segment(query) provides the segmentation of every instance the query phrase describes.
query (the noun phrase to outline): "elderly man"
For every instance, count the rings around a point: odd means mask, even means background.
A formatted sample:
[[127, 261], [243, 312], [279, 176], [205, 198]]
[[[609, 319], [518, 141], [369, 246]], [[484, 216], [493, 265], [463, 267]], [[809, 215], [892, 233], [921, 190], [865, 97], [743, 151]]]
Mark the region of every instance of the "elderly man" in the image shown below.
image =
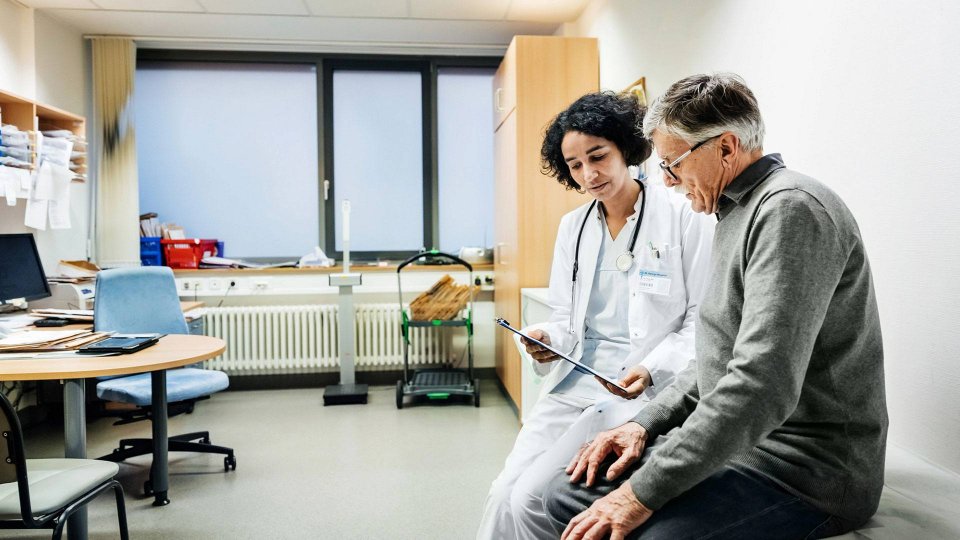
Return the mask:
[[[755, 97], [738, 76], [725, 74], [692, 76], [675, 83], [649, 108], [643, 131], [655, 144], [667, 184], [685, 192], [696, 212], [715, 213], [718, 220], [713, 248], [712, 273], [701, 307], [696, 336], [696, 365], [692, 365], [629, 423], [598, 435], [545, 489], [544, 508], [562, 538], [726, 538], [819, 538], [840, 534], [861, 525], [876, 511], [882, 487], [887, 426], [880, 326], [869, 264], [856, 221], [837, 195], [821, 183], [786, 168], [780, 155], [762, 153], [764, 128]], [[638, 462], [646, 446], [659, 437], [655, 448]]]

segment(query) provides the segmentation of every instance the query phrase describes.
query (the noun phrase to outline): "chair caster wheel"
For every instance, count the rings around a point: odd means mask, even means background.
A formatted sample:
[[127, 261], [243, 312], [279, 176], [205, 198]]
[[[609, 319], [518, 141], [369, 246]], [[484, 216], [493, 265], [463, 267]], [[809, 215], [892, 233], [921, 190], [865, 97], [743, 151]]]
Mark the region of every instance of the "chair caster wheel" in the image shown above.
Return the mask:
[[234, 455], [224, 457], [224, 466], [225, 472], [232, 470], [236, 470], [236, 459]]
[[200, 440], [201, 445], [202, 444], [211, 444], [211, 441], [209, 437], [205, 437]]
[[154, 494], [152, 483], [150, 480], [144, 482], [143, 487], [144, 494], [145, 496], [149, 496]]

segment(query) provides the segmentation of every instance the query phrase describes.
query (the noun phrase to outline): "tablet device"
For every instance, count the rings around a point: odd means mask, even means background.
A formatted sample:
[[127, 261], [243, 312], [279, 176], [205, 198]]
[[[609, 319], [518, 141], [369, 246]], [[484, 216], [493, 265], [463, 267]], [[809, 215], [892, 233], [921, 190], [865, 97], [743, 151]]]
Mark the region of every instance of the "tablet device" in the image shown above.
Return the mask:
[[107, 353], [132, 353], [151, 346], [157, 342], [164, 334], [154, 334], [115, 334], [100, 341], [86, 345], [80, 348], [78, 352], [82, 354]]
[[623, 387], [617, 382], [601, 374], [592, 368], [573, 359], [549, 345], [544, 343], [525, 334], [509, 325], [509, 323], [502, 318], [497, 318], [496, 323], [506, 329], [526, 339], [541, 346], [557, 355], [564, 360], [574, 365], [574, 370], [586, 375], [593, 375], [621, 390], [627, 393], [627, 389]]

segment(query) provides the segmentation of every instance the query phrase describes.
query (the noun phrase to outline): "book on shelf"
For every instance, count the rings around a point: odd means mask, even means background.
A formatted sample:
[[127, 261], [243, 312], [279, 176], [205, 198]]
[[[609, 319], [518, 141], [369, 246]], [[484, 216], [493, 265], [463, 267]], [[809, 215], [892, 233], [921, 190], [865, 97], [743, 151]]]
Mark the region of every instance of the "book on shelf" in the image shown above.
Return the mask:
[[161, 228], [157, 214], [152, 212], [140, 215], [140, 231], [142, 237], [161, 237]]

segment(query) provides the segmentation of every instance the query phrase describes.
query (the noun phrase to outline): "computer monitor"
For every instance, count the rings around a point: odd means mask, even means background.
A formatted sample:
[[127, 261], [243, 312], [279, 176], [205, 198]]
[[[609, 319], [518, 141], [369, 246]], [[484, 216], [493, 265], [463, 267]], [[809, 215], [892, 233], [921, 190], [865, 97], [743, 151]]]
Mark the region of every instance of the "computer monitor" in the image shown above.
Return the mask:
[[16, 299], [23, 298], [31, 300], [47, 297], [51, 295], [33, 235], [28, 233], [22, 234], [0, 234], [0, 304]]

